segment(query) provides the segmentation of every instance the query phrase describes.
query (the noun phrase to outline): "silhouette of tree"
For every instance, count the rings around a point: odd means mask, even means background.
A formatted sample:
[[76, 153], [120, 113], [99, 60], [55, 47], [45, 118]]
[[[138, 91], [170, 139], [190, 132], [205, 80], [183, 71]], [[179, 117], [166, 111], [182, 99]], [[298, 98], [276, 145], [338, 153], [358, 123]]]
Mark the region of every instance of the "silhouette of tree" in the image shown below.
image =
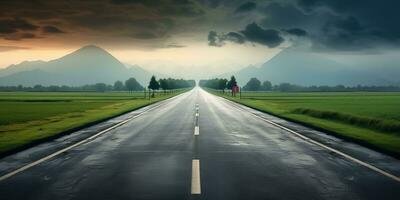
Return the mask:
[[231, 89], [230, 90], [234, 87], [237, 86], [236, 78], [233, 76], [231, 76], [231, 78], [229, 82], [227, 84], [227, 89]]
[[135, 78], [129, 78], [129, 79], [125, 81], [125, 87], [130, 91], [134, 91], [143, 90], [143, 87], [139, 84]]
[[114, 84], [113, 89], [116, 91], [120, 91], [124, 90], [124, 85], [122, 81], [116, 81]]
[[152, 97], [154, 97], [154, 90], [158, 90], [160, 86], [156, 79], [157, 78], [153, 75], [151, 78], [148, 88], [152, 90], [153, 90], [152, 93]]
[[251, 78], [243, 88], [243, 90], [252, 91], [257, 91], [261, 89], [261, 82], [256, 78]]

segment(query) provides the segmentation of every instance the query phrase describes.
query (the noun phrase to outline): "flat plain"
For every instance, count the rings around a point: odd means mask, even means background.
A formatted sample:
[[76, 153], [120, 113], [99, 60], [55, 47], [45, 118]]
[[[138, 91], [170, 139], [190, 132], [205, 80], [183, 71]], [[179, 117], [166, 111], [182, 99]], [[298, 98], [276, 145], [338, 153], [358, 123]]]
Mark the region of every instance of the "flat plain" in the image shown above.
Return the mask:
[[179, 92], [166, 94], [162, 93], [158, 93], [155, 98], [148, 99], [144, 97], [144, 92], [0, 92], [0, 154], [45, 138], [95, 122], [133, 110], [170, 97], [179, 93]]
[[313, 92], [304, 93], [262, 92], [242, 92], [241, 96], [232, 97], [229, 92], [211, 91], [213, 93], [256, 109], [298, 122], [333, 133], [339, 136], [354, 140], [390, 153], [400, 155], [400, 93], [396, 92]]

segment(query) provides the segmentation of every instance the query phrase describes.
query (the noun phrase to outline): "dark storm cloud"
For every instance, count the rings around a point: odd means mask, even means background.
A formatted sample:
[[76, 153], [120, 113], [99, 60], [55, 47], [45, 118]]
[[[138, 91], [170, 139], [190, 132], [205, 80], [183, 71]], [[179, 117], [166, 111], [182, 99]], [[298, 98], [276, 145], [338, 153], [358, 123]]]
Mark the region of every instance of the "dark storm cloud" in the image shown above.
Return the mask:
[[211, 8], [216, 8], [220, 6], [222, 1], [224, 0], [197, 0], [198, 2]]
[[217, 32], [213, 31], [210, 31], [208, 35], [208, 44], [211, 46], [219, 47], [223, 46], [223, 39], [222, 41], [221, 36], [218, 35]]
[[146, 6], [150, 6], [157, 5], [158, 1], [150, 0], [111, 0], [110, 2], [114, 4], [120, 5], [133, 4], [141, 4]]
[[238, 7], [235, 11], [235, 13], [239, 13], [248, 12], [256, 9], [256, 3], [252, 2], [247, 2], [243, 4]]
[[283, 29], [283, 31], [292, 35], [299, 36], [299, 37], [303, 37], [307, 35], [307, 32], [305, 30], [298, 28], [292, 28], [290, 29]]
[[247, 41], [253, 42], [268, 46], [268, 47], [272, 48], [277, 46], [281, 44], [284, 40], [280, 35], [279, 31], [272, 29], [264, 29], [255, 23], [253, 23], [246, 26], [245, 30], [241, 31], [241, 32], [245, 37]]
[[[45, 38], [52, 34], [66, 33], [62, 36], [68, 37], [72, 33], [80, 32], [81, 37], [88, 36], [112, 40], [121, 41], [121, 37], [144, 40], [155, 39], [165, 39], [177, 32], [176, 23], [180, 23], [184, 20], [189, 21], [198, 17], [202, 16], [206, 13], [200, 5], [193, 0], [100, 0], [93, 0], [81, 1], [77, 0], [61, 1], [31, 0], [33, 1], [13, 0], [5, 0], [0, 7], [0, 37], [5, 39], [20, 40], [26, 38]], [[161, 46], [153, 44], [150, 46]], [[21, 17], [16, 20], [16, 16]]]
[[20, 31], [32, 31], [38, 29], [38, 26], [35, 25], [23, 19], [19, 19], [17, 18], [15, 19], [1, 19], [0, 22], [0, 34], [5, 34], [14, 33]]
[[[0, 39], [19, 40], [33, 38], [46, 38], [52, 34], [54, 39], [66, 40], [69, 36], [76, 36], [85, 39], [105, 41], [106, 38], [110, 43], [124, 41], [124, 39], [143, 40], [151, 46], [162, 47], [170, 38], [190, 35], [195, 40], [210, 30], [217, 28], [227, 32], [223, 34], [210, 34], [209, 43], [213, 46], [222, 46], [227, 41], [241, 44], [246, 42], [261, 44], [270, 47], [279, 46], [287, 36], [290, 41], [298, 40], [305, 41], [312, 44], [313, 48], [317, 50], [360, 50], [373, 47], [398, 47], [400, 43], [400, 29], [398, 25], [400, 1], [396, 0], [385, 0], [381, 1], [369, 0], [252, 0], [88, 0], [84, 1], [78, 0], [59, 1], [41, 0], [2, 0], [0, 8]], [[239, 25], [249, 24], [244, 30], [237, 31]], [[63, 37], [53, 36], [58, 34]], [[47, 26], [56, 28], [45, 28]]]
[[279, 31], [274, 29], [264, 29], [255, 23], [250, 23], [252, 24], [248, 24], [244, 30], [237, 32], [231, 32], [227, 34], [218, 34], [214, 31], [210, 31], [208, 37], [208, 41], [210, 46], [220, 47], [224, 45], [226, 40], [235, 43], [242, 44], [246, 42], [256, 43], [267, 46], [270, 48], [278, 47], [285, 40], [281, 36]]
[[43, 26], [42, 28], [43, 32], [48, 33], [58, 34], [61, 33], [65, 33], [65, 32], [54, 26], [52, 26], [46, 25], [48, 26]]
[[394, 0], [386, 0], [382, 1], [370, 0], [294, 0], [290, 1], [277, 1], [259, 6], [261, 11], [260, 14], [266, 16], [259, 22], [265, 27], [287, 30], [293, 27], [298, 27], [307, 32], [307, 36], [312, 43], [314, 48], [319, 49], [344, 50], [362, 50], [367, 48], [391, 45], [396, 47], [400, 42], [400, 26], [397, 25], [400, 15], [397, 9], [400, 7], [400, 1]]

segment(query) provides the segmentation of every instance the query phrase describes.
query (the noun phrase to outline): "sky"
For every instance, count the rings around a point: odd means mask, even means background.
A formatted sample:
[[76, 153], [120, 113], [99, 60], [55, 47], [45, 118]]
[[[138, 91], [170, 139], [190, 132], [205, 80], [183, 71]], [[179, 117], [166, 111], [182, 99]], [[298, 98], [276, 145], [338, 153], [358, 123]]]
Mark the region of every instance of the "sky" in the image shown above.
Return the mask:
[[107, 50], [124, 63], [140, 65], [147, 69], [163, 72], [177, 71], [181, 73], [222, 73], [239, 69], [251, 65], [257, 65], [266, 61], [284, 49], [293, 46], [301, 46], [303, 51], [308, 51], [338, 59], [342, 58], [356, 62], [371, 55], [397, 54], [400, 40], [400, 29], [398, 25], [400, 1], [392, 0], [258, 0], [251, 1], [233, 0], [69, 0], [62, 1], [44, 0], [1, 0], [0, 5], [0, 68], [27, 60], [48, 60], [55, 59], [86, 45], [94, 44]]

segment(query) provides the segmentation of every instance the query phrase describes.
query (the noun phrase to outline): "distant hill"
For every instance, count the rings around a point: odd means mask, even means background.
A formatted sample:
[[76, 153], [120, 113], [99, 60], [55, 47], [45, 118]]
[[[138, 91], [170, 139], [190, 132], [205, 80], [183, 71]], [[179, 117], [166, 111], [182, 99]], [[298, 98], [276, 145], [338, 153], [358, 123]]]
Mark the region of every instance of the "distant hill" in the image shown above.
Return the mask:
[[101, 82], [108, 84], [112, 84], [117, 80], [124, 81], [131, 77], [135, 77], [142, 85], [146, 85], [152, 74], [138, 66], [126, 66], [102, 48], [91, 45], [84, 47], [58, 59], [52, 60], [48, 62], [41, 61], [23, 62], [17, 65], [12, 65], [4, 69], [0, 70], [0, 85], [17, 85], [21, 84], [25, 86], [32, 86], [36, 84], [47, 85], [63, 85], [78, 86], [86, 84], [92, 84]]
[[[382, 67], [368, 68], [348, 66], [320, 56], [312, 53], [306, 52], [296, 51], [296, 49], [289, 48], [284, 50], [268, 61], [259, 67], [250, 66], [233, 73], [238, 80], [239, 84], [244, 85], [250, 78], [255, 77], [261, 80], [261, 81], [268, 80], [275, 84], [286, 82], [305, 86], [318, 85], [328, 85], [332, 86], [340, 84], [348, 86], [360, 85], [386, 85], [390, 84], [395, 85], [399, 83], [379, 71]], [[392, 68], [392, 73], [400, 74], [400, 68]], [[223, 76], [228, 77], [229, 73]]]

